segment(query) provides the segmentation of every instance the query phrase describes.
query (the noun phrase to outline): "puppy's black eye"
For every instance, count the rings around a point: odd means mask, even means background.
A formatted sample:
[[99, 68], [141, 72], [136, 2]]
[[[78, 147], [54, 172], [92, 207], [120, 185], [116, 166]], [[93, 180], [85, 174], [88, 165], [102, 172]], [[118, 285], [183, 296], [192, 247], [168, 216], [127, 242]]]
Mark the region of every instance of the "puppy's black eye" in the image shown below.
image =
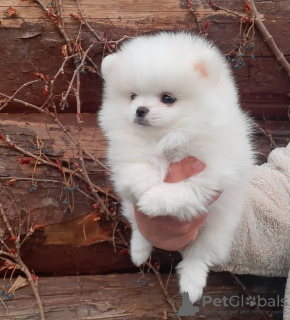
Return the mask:
[[176, 100], [176, 98], [168, 94], [163, 94], [161, 98], [161, 101], [166, 104], [173, 104]]
[[133, 100], [138, 96], [134, 93], [132, 94], [131, 95], [131, 100]]

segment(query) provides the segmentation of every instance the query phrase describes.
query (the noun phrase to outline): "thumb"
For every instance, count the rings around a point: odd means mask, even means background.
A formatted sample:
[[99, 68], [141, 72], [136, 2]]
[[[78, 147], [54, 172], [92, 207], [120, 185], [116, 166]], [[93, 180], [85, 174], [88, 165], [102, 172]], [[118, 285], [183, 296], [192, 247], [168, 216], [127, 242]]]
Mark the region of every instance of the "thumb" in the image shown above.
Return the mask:
[[182, 181], [200, 172], [205, 168], [205, 164], [196, 158], [194, 157], [188, 157], [183, 159], [179, 162], [171, 163], [169, 166], [167, 174], [164, 180], [164, 182], [170, 183], [174, 183]]

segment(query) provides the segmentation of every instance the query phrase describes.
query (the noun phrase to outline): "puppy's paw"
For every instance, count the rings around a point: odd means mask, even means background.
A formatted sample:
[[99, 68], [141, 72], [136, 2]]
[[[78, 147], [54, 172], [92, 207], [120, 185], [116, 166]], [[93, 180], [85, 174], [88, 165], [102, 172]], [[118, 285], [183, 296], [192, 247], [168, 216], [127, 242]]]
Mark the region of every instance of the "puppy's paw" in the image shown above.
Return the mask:
[[199, 213], [206, 212], [206, 207], [200, 202], [196, 198], [195, 194], [190, 189], [185, 187], [180, 184], [170, 184], [164, 183], [152, 187], [141, 196], [137, 204], [140, 211], [147, 215], [152, 217], [156, 216], [165, 215], [177, 217], [181, 220], [191, 220], [193, 217], [198, 215]]
[[189, 132], [180, 130], [180, 131], [171, 132], [171, 133], [163, 137], [158, 144], [157, 147], [156, 152], [157, 150], [157, 155], [164, 156], [167, 158], [171, 158], [180, 154], [181, 155], [186, 148], [187, 145], [190, 140], [192, 135]]
[[149, 251], [149, 249], [145, 250], [144, 249], [140, 250], [132, 250], [131, 248], [131, 259], [132, 261], [137, 267], [143, 264], [149, 259], [151, 252], [151, 247]]
[[177, 211], [176, 210], [176, 205], [171, 201], [171, 197], [169, 195], [166, 191], [166, 187], [160, 185], [152, 187], [141, 196], [137, 204], [140, 211], [147, 215], [152, 217], [162, 215], [176, 215]]
[[156, 195], [158, 194], [152, 194], [152, 192], [148, 191], [147, 192], [143, 194], [137, 204], [138, 209], [145, 214], [149, 216], [155, 216], [159, 214], [163, 214], [159, 211], [160, 204], [158, 200], [160, 198]]
[[133, 263], [137, 266], [139, 266], [146, 262], [150, 256], [152, 249], [152, 245], [142, 236], [138, 230], [134, 230], [132, 234], [131, 243], [131, 259]]
[[190, 261], [183, 261], [177, 266], [179, 276], [180, 292], [188, 292], [190, 302], [193, 303], [200, 299], [203, 293], [203, 288], [205, 287], [208, 270], [208, 268], [204, 262], [199, 260], [194, 260]]

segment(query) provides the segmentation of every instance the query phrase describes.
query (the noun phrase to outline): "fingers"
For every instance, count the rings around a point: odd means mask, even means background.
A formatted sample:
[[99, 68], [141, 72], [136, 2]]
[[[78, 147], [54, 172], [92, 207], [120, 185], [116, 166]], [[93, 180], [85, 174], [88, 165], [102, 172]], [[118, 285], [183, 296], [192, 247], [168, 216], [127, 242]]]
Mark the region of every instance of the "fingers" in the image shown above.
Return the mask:
[[138, 228], [142, 235], [155, 247], [170, 251], [182, 250], [189, 243], [195, 240], [198, 234], [199, 229], [201, 228], [205, 220], [206, 220], [207, 214], [202, 215], [194, 218], [190, 221], [180, 221], [168, 216], [160, 216], [152, 218], [146, 215], [141, 212], [135, 206], [135, 215]]
[[168, 170], [167, 174], [164, 180], [164, 182], [170, 183], [174, 183], [182, 181], [200, 172], [205, 168], [205, 164], [203, 163], [199, 160], [193, 157], [187, 157], [179, 162], [171, 163]]

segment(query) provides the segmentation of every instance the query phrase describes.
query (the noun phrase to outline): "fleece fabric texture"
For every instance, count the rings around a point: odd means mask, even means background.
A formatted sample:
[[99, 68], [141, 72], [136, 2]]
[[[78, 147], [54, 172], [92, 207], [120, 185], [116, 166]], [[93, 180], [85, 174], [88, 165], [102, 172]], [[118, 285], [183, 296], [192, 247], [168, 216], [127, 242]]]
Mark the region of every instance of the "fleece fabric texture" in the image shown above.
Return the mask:
[[249, 191], [248, 200], [246, 204], [238, 227], [235, 236], [229, 261], [226, 265], [213, 268], [216, 271], [229, 271], [238, 274], [250, 274], [262, 276], [277, 276], [288, 277], [285, 300], [288, 301], [288, 306], [284, 307], [284, 320], [290, 319], [290, 275], [289, 271], [290, 267], [290, 142], [286, 148], [277, 148], [270, 153], [267, 163], [260, 166], [255, 166], [251, 181], [251, 186]]

